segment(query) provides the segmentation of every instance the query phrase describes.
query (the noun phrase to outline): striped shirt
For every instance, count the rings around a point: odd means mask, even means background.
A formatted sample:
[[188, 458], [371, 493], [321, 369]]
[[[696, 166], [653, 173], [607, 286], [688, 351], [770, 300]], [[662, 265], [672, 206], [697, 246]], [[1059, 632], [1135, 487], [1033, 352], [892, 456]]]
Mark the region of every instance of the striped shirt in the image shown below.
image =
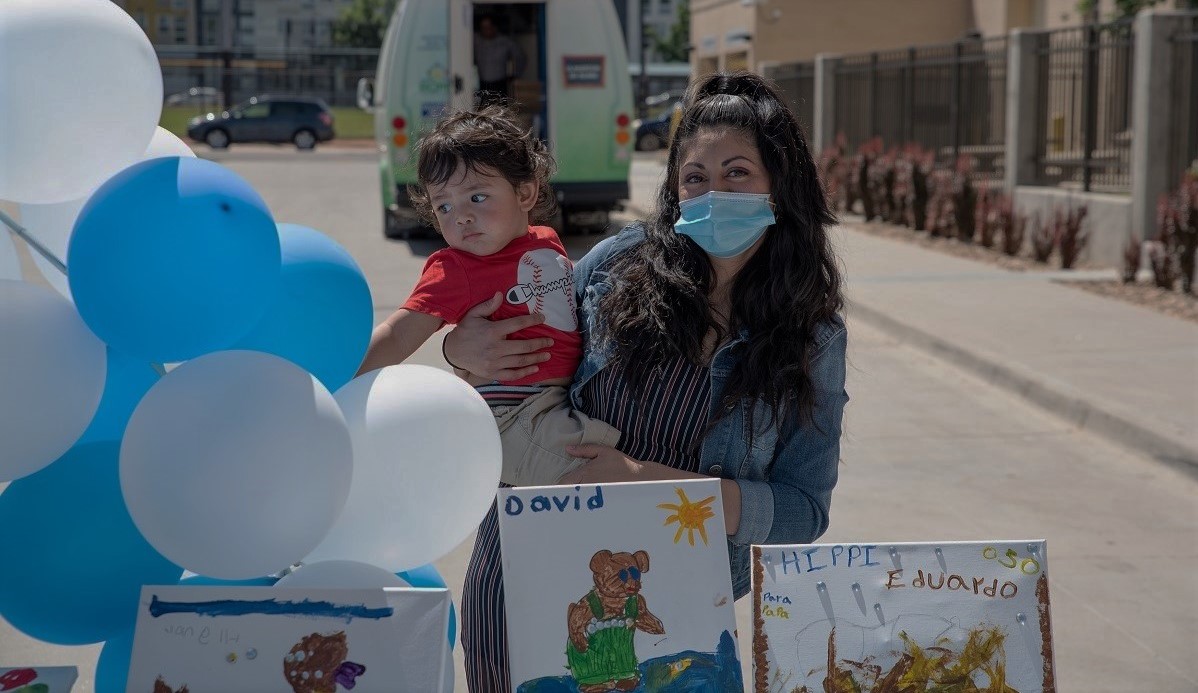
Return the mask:
[[617, 449], [633, 459], [653, 461], [688, 472], [698, 472], [700, 467], [699, 448], [702, 434], [707, 424], [710, 395], [710, 371], [708, 367], [692, 364], [680, 357], [664, 366], [664, 372], [638, 384], [628, 382], [617, 364], [600, 371], [583, 386], [581, 411], [591, 417], [608, 423], [622, 433]]
[[[707, 421], [710, 398], [710, 368], [694, 365], [680, 358], [643, 383], [627, 383], [617, 365], [604, 368], [582, 387], [583, 413], [608, 423], [622, 432], [618, 449], [633, 459], [653, 461], [686, 471], [697, 472], [700, 464], [699, 447]], [[468, 688], [473, 693], [500, 693], [510, 690], [505, 604], [503, 590], [497, 508], [494, 503], [478, 529], [461, 596], [462, 616], [461, 636]]]

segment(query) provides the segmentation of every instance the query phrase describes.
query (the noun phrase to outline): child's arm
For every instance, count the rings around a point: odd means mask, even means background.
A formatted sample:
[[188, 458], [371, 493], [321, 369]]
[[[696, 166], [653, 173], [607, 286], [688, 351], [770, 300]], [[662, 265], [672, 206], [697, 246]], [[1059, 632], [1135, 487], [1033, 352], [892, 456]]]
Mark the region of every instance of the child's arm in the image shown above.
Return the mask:
[[441, 318], [431, 315], [400, 308], [373, 330], [367, 353], [358, 371], [358, 375], [376, 369], [401, 363], [409, 357], [444, 324]]

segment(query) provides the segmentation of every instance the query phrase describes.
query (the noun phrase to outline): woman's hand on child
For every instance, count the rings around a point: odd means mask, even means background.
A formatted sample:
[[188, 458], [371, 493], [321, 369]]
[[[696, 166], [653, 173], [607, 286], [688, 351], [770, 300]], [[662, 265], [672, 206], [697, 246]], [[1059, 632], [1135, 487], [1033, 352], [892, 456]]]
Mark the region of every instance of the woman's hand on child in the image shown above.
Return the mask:
[[502, 305], [503, 295], [497, 292], [491, 299], [470, 309], [455, 328], [445, 336], [443, 351], [447, 360], [456, 368], [496, 381], [512, 381], [534, 374], [539, 370], [538, 364], [549, 359], [551, 354], [541, 351], [552, 346], [554, 340], [547, 338], [514, 340], [506, 338], [512, 333], [543, 323], [545, 319], [544, 315], [537, 313], [495, 321], [488, 319]]
[[577, 458], [588, 460], [581, 468], [560, 477], [558, 485], [606, 483], [647, 480], [644, 475], [651, 465], [661, 466], [632, 459], [614, 448], [608, 446], [587, 444], [565, 447], [566, 453]]

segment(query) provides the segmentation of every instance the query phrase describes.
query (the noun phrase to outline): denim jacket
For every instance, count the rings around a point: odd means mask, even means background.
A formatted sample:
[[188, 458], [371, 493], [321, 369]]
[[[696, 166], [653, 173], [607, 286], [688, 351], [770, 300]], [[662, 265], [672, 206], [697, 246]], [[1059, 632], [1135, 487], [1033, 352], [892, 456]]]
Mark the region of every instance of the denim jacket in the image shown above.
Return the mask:
[[[733, 587], [736, 599], [750, 591], [749, 549], [751, 545], [809, 543], [821, 535], [828, 526], [831, 495], [837, 479], [843, 406], [849, 401], [845, 386], [847, 330], [839, 316], [815, 329], [810, 371], [815, 391], [813, 423], [801, 424], [796, 414], [771, 427], [771, 407], [758, 399], [750, 419], [748, 402], [735, 403], [726, 416], [719, 417], [720, 396], [737, 358], [735, 346], [747, 340], [746, 331], [717, 350], [711, 365], [711, 420], [718, 420], [701, 445], [700, 473], [735, 480], [741, 492], [741, 515], [737, 534], [728, 538]], [[583, 408], [582, 387], [609, 362], [611, 352], [591, 338], [598, 321], [597, 301], [613, 287], [609, 273], [613, 258], [644, 239], [644, 231], [635, 224], [598, 244], [574, 266], [574, 282], [584, 343], [583, 359], [569, 390], [571, 405], [577, 409]], [[749, 436], [750, 420], [759, 430]]]

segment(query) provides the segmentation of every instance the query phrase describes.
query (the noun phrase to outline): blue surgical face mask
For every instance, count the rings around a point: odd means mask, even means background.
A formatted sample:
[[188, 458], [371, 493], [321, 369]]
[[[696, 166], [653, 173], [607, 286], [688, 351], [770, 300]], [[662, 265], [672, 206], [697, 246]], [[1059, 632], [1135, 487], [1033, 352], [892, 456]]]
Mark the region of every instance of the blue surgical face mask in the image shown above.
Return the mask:
[[676, 233], [691, 237], [707, 254], [721, 258], [730, 258], [744, 253], [761, 237], [769, 226], [775, 223], [776, 219], [767, 194], [740, 193], [712, 191], [680, 203], [680, 217], [675, 224]]

